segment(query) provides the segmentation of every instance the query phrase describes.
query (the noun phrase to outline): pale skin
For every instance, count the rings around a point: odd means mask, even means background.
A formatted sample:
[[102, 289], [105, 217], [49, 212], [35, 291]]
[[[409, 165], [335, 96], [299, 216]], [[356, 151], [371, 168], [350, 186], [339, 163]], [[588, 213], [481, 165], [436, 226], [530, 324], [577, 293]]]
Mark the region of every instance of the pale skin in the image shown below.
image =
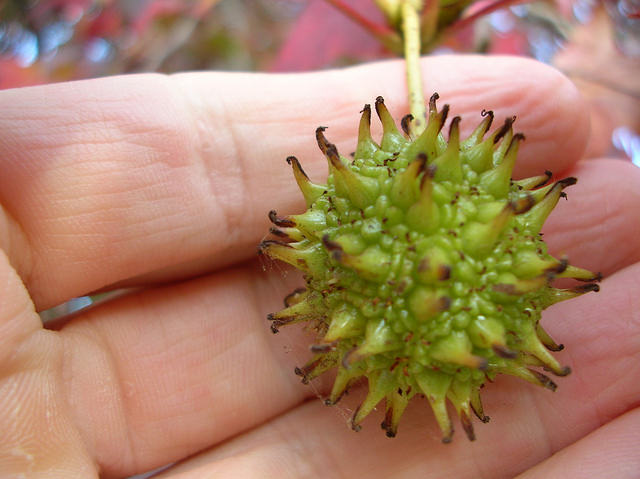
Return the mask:
[[[162, 478], [273, 477], [340, 477], [465, 478], [634, 477], [640, 467], [640, 361], [640, 171], [628, 162], [606, 159], [580, 160], [589, 138], [588, 114], [573, 86], [557, 72], [532, 61], [514, 58], [438, 57], [423, 61], [424, 91], [437, 91], [468, 132], [480, 120], [479, 110], [492, 107], [498, 120], [517, 114], [516, 130], [527, 134], [516, 170], [517, 178], [551, 169], [558, 177], [579, 177], [544, 228], [552, 254], [566, 253], [573, 264], [604, 273], [601, 291], [553, 307], [544, 314], [544, 327], [567, 348], [556, 356], [573, 370], [554, 393], [513, 378], [500, 377], [482, 391], [489, 424], [475, 423], [478, 440], [469, 444], [457, 422], [453, 444], [443, 445], [428, 403], [417, 398], [407, 410], [395, 439], [387, 439], [379, 426], [383, 413], [375, 411], [357, 434], [348, 428], [346, 419], [362, 397], [363, 387], [357, 388], [336, 407], [328, 409], [317, 396], [327, 393], [328, 379], [305, 387], [292, 372], [307, 359], [313, 336], [292, 326], [273, 336], [265, 315], [281, 308], [281, 298], [300, 283], [300, 277], [282, 266], [256, 258], [256, 246], [266, 233], [270, 208], [285, 214], [303, 211], [304, 205], [284, 157], [294, 153], [317, 183], [326, 177], [326, 162], [314, 144], [314, 127], [328, 125], [327, 135], [345, 155], [354, 149], [359, 110], [381, 94], [397, 119], [407, 111], [402, 62], [371, 64], [347, 70], [289, 76], [207, 73], [118, 77], [0, 92], [0, 246], [0, 476], [38, 478], [123, 477], [178, 461]], [[44, 329], [36, 313], [71, 298], [121, 286], [136, 286], [136, 290]]]

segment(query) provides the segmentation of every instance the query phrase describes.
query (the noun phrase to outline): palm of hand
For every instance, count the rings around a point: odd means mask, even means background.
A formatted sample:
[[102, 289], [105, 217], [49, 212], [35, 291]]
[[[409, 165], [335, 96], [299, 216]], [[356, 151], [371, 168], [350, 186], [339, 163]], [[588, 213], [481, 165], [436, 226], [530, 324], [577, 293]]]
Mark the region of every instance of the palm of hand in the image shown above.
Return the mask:
[[[561, 471], [570, 477], [631, 476], [640, 461], [631, 447], [637, 441], [639, 384], [640, 316], [639, 171], [627, 163], [604, 159], [577, 163], [587, 138], [587, 118], [572, 87], [556, 73], [522, 59], [438, 58], [426, 60], [431, 85], [464, 119], [489, 106], [503, 116], [516, 113], [527, 138], [517, 176], [535, 174], [548, 168], [580, 178], [549, 220], [545, 236], [553, 251], [567, 253], [574, 264], [604, 272], [603, 291], [552, 307], [545, 315], [545, 327], [566, 346], [561, 359], [575, 370], [554, 394], [506, 377], [487, 387], [482, 398], [493, 422], [476, 429], [480, 440], [469, 444], [459, 433], [451, 445], [443, 446], [427, 404], [412, 402], [395, 440], [388, 440], [371, 419], [357, 435], [348, 431], [339, 413], [324, 408], [312, 389], [299, 384], [291, 369], [306, 360], [305, 340], [293, 329], [272, 338], [264, 315], [280, 308], [280, 299], [296, 285], [297, 277], [249, 258], [266, 230], [266, 210], [292, 211], [302, 206], [288, 167], [276, 160], [293, 153], [304, 159], [309, 176], [322, 177], [326, 171], [310, 137], [318, 121], [332, 126], [332, 138], [347, 151], [353, 144], [359, 106], [382, 93], [391, 105], [401, 105], [402, 64], [388, 63], [302, 77], [223, 74], [128, 77], [2, 92], [3, 134], [0, 143], [1, 246], [0, 371], [0, 473], [30, 477], [122, 477], [204, 452], [163, 473], [168, 477], [348, 477], [357, 473], [380, 477], [549, 477]], [[45, 330], [35, 312], [76, 296], [115, 287], [133, 287], [128, 294], [91, 309]], [[358, 404], [356, 390], [342, 408]], [[318, 383], [315, 390], [324, 394], [327, 385]]]

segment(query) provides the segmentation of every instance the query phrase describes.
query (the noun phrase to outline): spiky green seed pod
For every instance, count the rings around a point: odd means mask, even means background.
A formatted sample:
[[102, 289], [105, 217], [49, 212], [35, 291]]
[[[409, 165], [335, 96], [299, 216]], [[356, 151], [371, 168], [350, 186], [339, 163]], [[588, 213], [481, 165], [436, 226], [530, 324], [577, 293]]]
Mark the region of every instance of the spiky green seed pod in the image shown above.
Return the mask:
[[[263, 241], [259, 248], [262, 253], [295, 266], [305, 272], [306, 287], [287, 297], [285, 309], [269, 316], [273, 332], [283, 325], [309, 320], [320, 333], [319, 342], [311, 347], [314, 357], [296, 372], [306, 383], [328, 370], [337, 369], [337, 377], [326, 404], [335, 404], [354, 381], [366, 376], [369, 393], [352, 418], [352, 427], [357, 430], [362, 420], [384, 399], [387, 411], [382, 426], [392, 438], [409, 399], [424, 394], [432, 408], [446, 443], [452, 439], [453, 427], [447, 411], [447, 400], [455, 407], [468, 438], [474, 440], [471, 412], [486, 423], [479, 392], [483, 384], [500, 373], [516, 376], [555, 391], [556, 384], [536, 367], [562, 377], [570, 372], [549, 353], [562, 348], [540, 327], [541, 312], [550, 305], [598, 289], [599, 276], [550, 256], [539, 231], [566, 188], [577, 181], [570, 177], [545, 186], [552, 174], [512, 182], [511, 175], [523, 135], [512, 131], [513, 117], [489, 135], [493, 112], [483, 112], [483, 121], [465, 141], [459, 140], [459, 117], [452, 119], [447, 142], [441, 133], [449, 109], [436, 110], [437, 93], [430, 99], [428, 125], [418, 138], [409, 138], [409, 115], [402, 120], [404, 136], [398, 129], [380, 96], [374, 106], [384, 128], [380, 145], [370, 135], [371, 107], [366, 104], [362, 112], [357, 148], [352, 161], [340, 156], [335, 146], [326, 140], [323, 127], [316, 129], [317, 143], [330, 164], [327, 185], [312, 184], [295, 157], [287, 158], [309, 209], [304, 214], [281, 217], [271, 211], [270, 216], [278, 240]], [[561, 276], [588, 282], [572, 289], [556, 289], [550, 283]]]

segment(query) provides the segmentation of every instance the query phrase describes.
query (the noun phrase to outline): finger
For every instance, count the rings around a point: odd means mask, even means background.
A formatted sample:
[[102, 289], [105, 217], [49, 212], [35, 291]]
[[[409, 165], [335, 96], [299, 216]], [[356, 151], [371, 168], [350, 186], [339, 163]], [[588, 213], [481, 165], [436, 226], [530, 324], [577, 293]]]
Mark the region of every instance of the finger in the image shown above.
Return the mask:
[[[396, 118], [407, 112], [402, 62], [384, 62], [345, 70], [299, 75], [189, 74], [173, 76], [129, 76], [0, 92], [2, 118], [0, 198], [5, 208], [1, 243], [30, 291], [38, 309], [135, 277], [145, 280], [169, 280], [193, 274], [250, 256], [266, 228], [266, 212], [272, 208], [293, 212], [303, 204], [284, 158], [292, 153], [300, 157], [311, 176], [320, 180], [326, 176], [326, 163], [314, 146], [313, 131], [320, 123], [330, 126], [330, 137], [345, 154], [354, 149], [359, 109], [378, 95], [384, 95]], [[549, 167], [557, 172], [567, 169], [581, 156], [587, 137], [587, 115], [574, 87], [556, 71], [533, 61], [515, 58], [457, 57], [425, 58], [426, 91], [439, 91], [443, 102], [451, 103], [453, 112], [466, 116], [462, 126], [468, 130], [477, 124], [481, 108], [494, 108], [498, 119], [515, 114], [528, 139], [517, 174], [538, 173]]]
[[578, 184], [567, 190], [567, 201], [561, 200], [543, 228], [550, 251], [558, 257], [566, 254], [572, 264], [597, 272], [602, 272], [605, 276], [640, 261], [640, 213], [640, 169], [630, 163], [618, 160], [599, 159], [581, 162], [566, 174], [578, 178]]
[[[287, 328], [275, 337], [269, 333], [264, 314], [280, 308], [279, 299], [297, 280], [277, 274], [256, 278], [256, 271], [250, 268], [185, 283], [172, 293], [166, 288], [146, 291], [88, 311], [61, 331], [68, 355], [68, 393], [74, 400], [74, 414], [88, 446], [103, 469], [113, 474], [130, 474], [176, 460], [250, 429], [291, 408], [306, 397], [326, 394], [329, 384], [315, 383], [303, 387], [292, 371], [310, 357], [307, 347], [314, 339], [299, 337], [302, 332]], [[640, 374], [640, 367], [634, 359], [640, 351], [637, 343], [640, 305], [635, 293], [640, 285], [640, 265], [632, 266], [604, 281], [601, 292], [552, 307], [543, 323], [554, 339], [567, 345], [559, 360], [575, 369], [573, 374], [560, 381], [560, 390], [554, 394], [505, 377], [486, 388], [486, 410], [494, 415], [495, 422], [478, 428], [479, 442], [498, 445], [501, 441], [534, 447], [551, 442], [558, 449], [627, 409], [640, 394], [640, 386], [631, 379]], [[318, 432], [319, 437], [330, 437], [346, 423], [348, 412], [336, 420], [344, 405], [336, 412], [311, 410], [293, 415], [278, 427], [284, 431], [296, 427]], [[437, 442], [440, 437], [426, 402], [414, 401], [413, 412], [402, 422], [402, 435], [422, 445], [425, 435]], [[382, 435], [372, 418], [366, 428]], [[335, 448], [352, 447], [338, 439]], [[546, 445], [536, 458], [541, 461], [547, 452]], [[404, 439], [395, 454], [403, 455]], [[351, 435], [343, 430], [337, 437]], [[367, 453], [356, 449], [354, 455]]]
[[640, 440], [640, 409], [636, 408], [605, 425], [574, 444], [562, 450], [518, 477], [517, 479], [545, 479], [551, 477], [567, 477], [578, 479], [601, 478], [608, 477], [619, 479], [636, 479], [640, 470], [640, 454], [638, 454], [638, 444]]

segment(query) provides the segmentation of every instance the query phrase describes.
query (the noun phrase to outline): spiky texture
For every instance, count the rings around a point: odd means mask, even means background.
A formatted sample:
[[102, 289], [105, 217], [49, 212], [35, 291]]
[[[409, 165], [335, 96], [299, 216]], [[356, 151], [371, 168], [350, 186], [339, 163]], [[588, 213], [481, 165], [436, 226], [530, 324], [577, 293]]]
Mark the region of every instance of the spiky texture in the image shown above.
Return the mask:
[[[326, 404], [335, 404], [352, 383], [365, 376], [369, 392], [351, 420], [353, 429], [384, 399], [387, 411], [382, 425], [388, 436], [395, 436], [402, 413], [412, 397], [423, 394], [429, 401], [446, 443], [452, 439], [453, 427], [447, 411], [447, 400], [454, 406], [469, 439], [474, 439], [471, 411], [486, 422], [478, 391], [499, 373], [510, 374], [555, 391], [556, 384], [536, 367], [562, 377], [570, 372], [549, 353], [561, 349], [539, 325], [542, 310], [555, 303], [598, 289], [599, 276], [550, 256], [539, 233], [543, 223], [575, 178], [567, 178], [545, 186], [552, 174], [512, 182], [511, 175], [523, 135], [512, 131], [513, 118], [508, 118], [501, 127], [488, 135], [494, 114], [483, 110], [483, 121], [465, 141], [459, 141], [459, 117], [452, 118], [447, 143], [441, 133], [449, 108], [436, 110], [437, 93], [430, 99], [428, 125], [418, 138], [409, 138], [410, 115], [402, 119], [403, 136], [379, 96], [374, 106], [384, 129], [380, 145], [370, 135], [371, 107], [365, 104], [360, 122], [358, 142], [353, 161], [340, 156], [335, 146], [326, 140], [322, 126], [316, 130], [317, 143], [330, 164], [327, 185], [312, 184], [295, 157], [287, 158], [309, 209], [303, 214], [282, 217], [271, 211], [272, 231], [279, 239], [262, 241], [259, 251], [303, 270], [307, 286], [286, 297], [284, 310], [269, 315], [273, 332], [283, 325], [310, 320], [321, 336], [311, 349], [315, 356], [296, 372], [306, 383], [329, 369], [337, 369], [337, 376]], [[564, 276], [588, 283], [569, 289], [555, 289], [550, 281]]]

